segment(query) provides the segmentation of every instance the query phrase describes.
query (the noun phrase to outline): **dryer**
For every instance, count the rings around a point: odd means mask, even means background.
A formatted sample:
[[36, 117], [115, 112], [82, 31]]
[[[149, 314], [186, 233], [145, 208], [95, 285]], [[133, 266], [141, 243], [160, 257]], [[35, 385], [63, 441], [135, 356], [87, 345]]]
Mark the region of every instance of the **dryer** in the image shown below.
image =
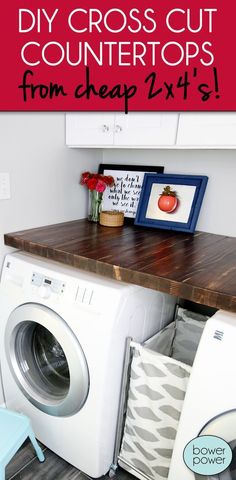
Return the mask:
[[168, 480], [198, 480], [202, 479], [221, 480], [235, 480], [235, 457], [227, 470], [220, 474], [208, 477], [193, 473], [185, 464], [183, 458], [184, 449], [189, 441], [200, 435], [213, 435], [224, 439], [234, 449], [236, 442], [236, 384], [235, 380], [236, 374], [236, 314], [219, 310], [207, 322], [202, 335], [192, 369], [178, 427], [169, 473]]
[[23, 412], [30, 417], [37, 438], [49, 448], [74, 466], [93, 477], [99, 477], [108, 471], [112, 463], [126, 338], [130, 337], [140, 342], [152, 335], [172, 320], [176, 301], [175, 297], [148, 289], [112, 280], [30, 255], [17, 252], [6, 256], [3, 267], [0, 286], [0, 350], [4, 393], [7, 407]]

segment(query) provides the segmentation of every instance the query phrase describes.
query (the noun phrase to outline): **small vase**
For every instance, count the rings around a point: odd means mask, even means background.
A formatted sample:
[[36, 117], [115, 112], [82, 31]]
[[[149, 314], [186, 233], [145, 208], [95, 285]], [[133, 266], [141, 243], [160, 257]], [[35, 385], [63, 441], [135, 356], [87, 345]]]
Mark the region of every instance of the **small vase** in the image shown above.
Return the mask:
[[89, 211], [88, 220], [92, 222], [98, 222], [100, 213], [102, 200], [103, 196], [103, 192], [99, 192], [95, 190], [90, 190], [90, 204]]

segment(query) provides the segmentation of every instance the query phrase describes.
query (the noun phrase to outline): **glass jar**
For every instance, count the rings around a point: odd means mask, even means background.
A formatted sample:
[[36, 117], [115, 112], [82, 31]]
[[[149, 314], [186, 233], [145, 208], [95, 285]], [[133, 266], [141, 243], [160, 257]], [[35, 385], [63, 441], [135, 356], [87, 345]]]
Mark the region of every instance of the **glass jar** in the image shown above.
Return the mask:
[[103, 192], [99, 192], [96, 190], [90, 190], [90, 200], [89, 211], [88, 220], [92, 222], [98, 222], [101, 209], [101, 205], [103, 196]]

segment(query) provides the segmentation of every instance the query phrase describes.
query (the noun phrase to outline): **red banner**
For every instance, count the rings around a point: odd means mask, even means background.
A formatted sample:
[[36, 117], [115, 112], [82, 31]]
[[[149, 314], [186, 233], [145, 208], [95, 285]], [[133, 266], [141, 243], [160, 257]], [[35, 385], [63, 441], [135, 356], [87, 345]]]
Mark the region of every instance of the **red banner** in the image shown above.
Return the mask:
[[108, 111], [169, 111], [193, 110], [208, 111], [236, 110], [236, 97], [232, 86], [235, 54], [234, 49], [234, 20], [236, 16], [236, 6], [232, 3], [206, 0], [192, 2], [171, 0], [167, 2], [131, 0], [127, 1], [113, 0], [112, 4], [106, 0], [71, 2], [26, 0], [14, 0], [3, 3], [1, 10], [1, 79], [0, 110], [5, 111], [93, 110]]

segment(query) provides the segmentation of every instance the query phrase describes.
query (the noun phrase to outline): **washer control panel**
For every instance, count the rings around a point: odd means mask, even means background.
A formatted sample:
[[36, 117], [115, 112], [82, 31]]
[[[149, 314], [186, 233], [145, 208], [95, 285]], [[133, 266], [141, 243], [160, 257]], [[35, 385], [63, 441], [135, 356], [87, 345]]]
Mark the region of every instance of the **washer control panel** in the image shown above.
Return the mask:
[[59, 295], [63, 294], [65, 287], [65, 283], [62, 281], [51, 277], [45, 276], [42, 274], [37, 272], [33, 272], [31, 279], [31, 284], [35, 286], [35, 287], [39, 287], [39, 293], [42, 298], [49, 298], [52, 292], [53, 293], [57, 295]]

